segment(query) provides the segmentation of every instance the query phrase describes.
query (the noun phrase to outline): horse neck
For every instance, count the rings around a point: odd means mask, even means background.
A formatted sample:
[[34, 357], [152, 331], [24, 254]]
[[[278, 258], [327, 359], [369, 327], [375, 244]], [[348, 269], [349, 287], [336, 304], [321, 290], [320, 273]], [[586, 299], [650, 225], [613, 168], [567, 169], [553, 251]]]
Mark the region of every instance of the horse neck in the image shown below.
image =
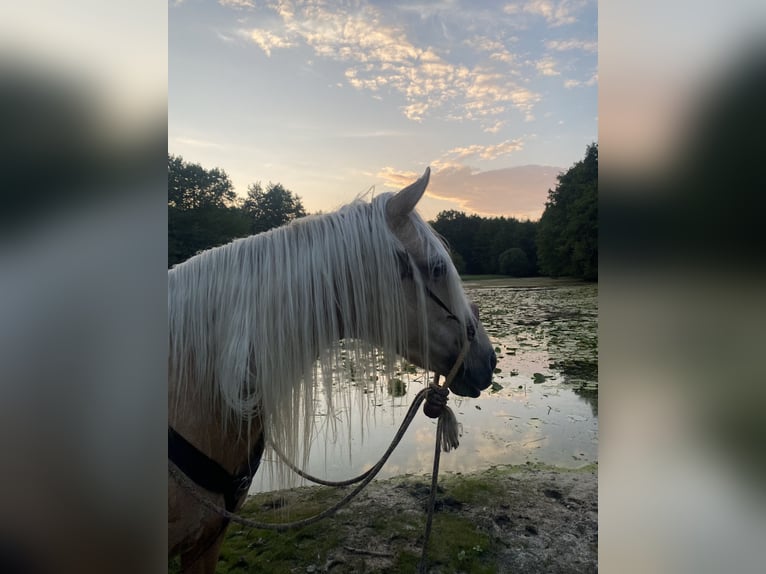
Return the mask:
[[[254, 417], [250, 423], [234, 424], [224, 416], [220, 405], [211, 408], [208, 401], [196, 394], [190, 397], [186, 397], [180, 402], [176, 401], [176, 396], [171, 392], [169, 398], [168, 423], [189, 442], [232, 474], [239, 470], [246, 461], [262, 431], [262, 425], [259, 417]], [[179, 387], [176, 385], [170, 385], [171, 389]]]

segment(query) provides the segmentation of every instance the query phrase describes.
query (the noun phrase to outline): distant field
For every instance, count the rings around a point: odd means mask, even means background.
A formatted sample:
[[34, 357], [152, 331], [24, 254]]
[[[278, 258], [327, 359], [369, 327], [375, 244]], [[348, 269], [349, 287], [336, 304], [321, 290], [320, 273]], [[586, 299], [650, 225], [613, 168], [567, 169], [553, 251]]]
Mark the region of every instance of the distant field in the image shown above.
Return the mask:
[[519, 278], [499, 275], [462, 275], [461, 278], [465, 286], [477, 288], [486, 287], [551, 287], [582, 284], [583, 281], [573, 278], [530, 277]]

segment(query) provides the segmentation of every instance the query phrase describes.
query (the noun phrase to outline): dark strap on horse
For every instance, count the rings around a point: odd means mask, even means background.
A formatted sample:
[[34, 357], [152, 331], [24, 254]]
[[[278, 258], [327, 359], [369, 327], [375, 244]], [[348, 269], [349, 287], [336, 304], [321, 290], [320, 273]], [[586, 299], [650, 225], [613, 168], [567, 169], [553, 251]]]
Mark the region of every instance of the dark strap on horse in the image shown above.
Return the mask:
[[233, 512], [237, 502], [247, 491], [258, 468], [264, 449], [264, 437], [261, 433], [246, 463], [233, 476], [219, 464], [200, 451], [170, 426], [168, 426], [168, 457], [178, 468], [182, 472], [198, 485], [208, 491], [224, 495], [226, 509]]

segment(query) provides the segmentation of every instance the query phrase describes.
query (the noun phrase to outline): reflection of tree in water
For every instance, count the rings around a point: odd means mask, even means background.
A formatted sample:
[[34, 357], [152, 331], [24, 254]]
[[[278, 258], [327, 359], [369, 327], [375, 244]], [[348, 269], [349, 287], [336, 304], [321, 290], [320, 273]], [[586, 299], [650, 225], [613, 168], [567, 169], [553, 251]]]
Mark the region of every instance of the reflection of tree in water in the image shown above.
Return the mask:
[[595, 389], [584, 387], [574, 387], [574, 392], [587, 403], [588, 403], [591, 408], [594, 418], [598, 418], [598, 393], [597, 388]]
[[598, 363], [593, 360], [575, 359], [569, 360], [563, 359], [561, 360], [553, 360], [550, 364], [550, 368], [559, 371], [563, 376], [566, 382], [572, 384], [590, 384], [597, 383], [598, 379]]
[[407, 386], [405, 382], [398, 378], [393, 379], [389, 380], [387, 386], [388, 390], [388, 394], [394, 397], [401, 397], [407, 395]]
[[550, 368], [559, 372], [566, 384], [572, 388], [575, 393], [591, 406], [594, 418], [598, 416], [598, 362], [591, 360], [586, 360], [575, 359], [571, 360], [567, 360], [551, 361]]

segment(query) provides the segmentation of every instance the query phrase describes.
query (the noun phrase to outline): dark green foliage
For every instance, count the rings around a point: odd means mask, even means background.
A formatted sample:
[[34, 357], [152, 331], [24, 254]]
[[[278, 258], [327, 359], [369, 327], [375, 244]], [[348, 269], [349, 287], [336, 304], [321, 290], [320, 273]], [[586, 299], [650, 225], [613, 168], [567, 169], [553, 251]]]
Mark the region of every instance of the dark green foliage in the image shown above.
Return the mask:
[[280, 184], [269, 184], [265, 191], [258, 182], [248, 188], [248, 197], [244, 201], [238, 200], [232, 184], [227, 174], [219, 168], [205, 169], [201, 165], [184, 161], [182, 157], [168, 154], [168, 267], [173, 266], [204, 250], [225, 244], [239, 237], [243, 237], [283, 225], [296, 218], [306, 214], [300, 197], [286, 189]]
[[530, 267], [529, 260], [524, 250], [515, 246], [505, 251], [499, 256], [498, 265], [500, 274], [516, 277], [524, 277], [530, 275]]
[[450, 253], [453, 263], [458, 273], [463, 274], [465, 273], [466, 265], [465, 260], [459, 252], [453, 250]]
[[168, 207], [183, 211], [212, 207], [224, 207], [234, 205], [236, 197], [232, 184], [227, 174], [219, 168], [207, 170], [199, 164], [184, 161], [182, 157], [168, 154]]
[[523, 268], [515, 267], [514, 276], [523, 276], [536, 275], [537, 262], [536, 243], [537, 223], [530, 221], [520, 221], [513, 218], [487, 218], [452, 210], [440, 212], [431, 224], [449, 243], [453, 260], [458, 271], [462, 274], [480, 275], [489, 274], [507, 274], [501, 268], [499, 256], [514, 248], [523, 252], [527, 260], [527, 265]]
[[[447, 240], [453, 257], [453, 261], [460, 272], [467, 273], [476, 273], [475, 268], [473, 249], [473, 241], [481, 218], [474, 215], [468, 217], [465, 213], [452, 210], [439, 212], [435, 221], [431, 222], [432, 227]], [[463, 269], [458, 268], [457, 262], [461, 262]]]
[[537, 249], [539, 270], [542, 274], [554, 277], [569, 276], [590, 280], [597, 280], [598, 273], [598, 144], [594, 143], [587, 148], [585, 157], [566, 172], [558, 176], [558, 184], [555, 190], [549, 191], [549, 197], [546, 208], [540, 221], [537, 236]]
[[269, 183], [265, 191], [259, 182], [249, 186], [246, 199], [243, 204], [243, 210], [247, 215], [251, 223], [251, 233], [255, 234], [285, 225], [294, 219], [305, 216], [306, 212], [299, 196], [288, 190], [278, 183]]
[[237, 237], [248, 235], [248, 221], [236, 203], [236, 195], [228, 175], [222, 170], [218, 168], [207, 170], [198, 164], [186, 162], [179, 156], [168, 155], [168, 263], [169, 267], [181, 262], [203, 250], [226, 243]]

